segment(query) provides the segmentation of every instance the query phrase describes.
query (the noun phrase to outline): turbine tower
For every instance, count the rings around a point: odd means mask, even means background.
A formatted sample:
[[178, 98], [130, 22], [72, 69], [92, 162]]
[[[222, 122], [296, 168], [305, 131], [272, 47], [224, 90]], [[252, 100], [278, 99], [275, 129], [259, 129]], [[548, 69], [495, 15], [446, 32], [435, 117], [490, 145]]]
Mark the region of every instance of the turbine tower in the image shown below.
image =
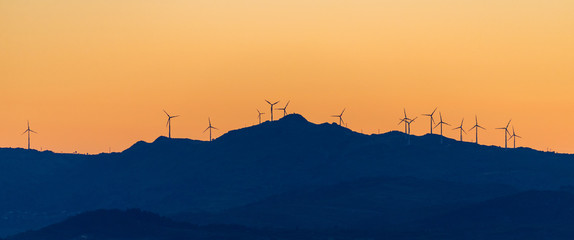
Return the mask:
[[284, 118], [287, 114], [287, 111], [286, 110], [290, 102], [290, 99], [285, 106], [286, 107], [280, 108], [276, 108], [276, 110], [282, 110], [284, 114]]
[[463, 126], [464, 118], [463, 118], [459, 127], [453, 128], [453, 130], [460, 129], [460, 140], [462, 143], [463, 139], [463, 131], [466, 135], [466, 131], [463, 128]]
[[505, 148], [507, 148], [507, 143], [508, 137], [507, 139], [507, 134], [510, 135], [510, 132], [508, 130], [509, 125], [511, 121], [510, 119], [509, 121], [505, 127], [497, 128], [495, 129], [500, 129], [505, 130]]
[[522, 138], [521, 136], [517, 135], [516, 134], [513, 126], [512, 129], [512, 135], [510, 135], [509, 139], [515, 138], [513, 140], [513, 148], [516, 148], [516, 138]]
[[412, 120], [407, 117], [406, 110], [404, 109], [403, 108], [404, 112], [404, 118], [400, 119], [400, 122], [397, 124], [399, 125], [404, 122], [405, 124], [405, 134], [407, 134], [408, 135], [410, 131], [408, 129], [408, 125], [410, 120]]
[[480, 128], [484, 130], [486, 130], [485, 128], [479, 125], [477, 120], [477, 116], [475, 114], [475, 125], [471, 128], [468, 130], [470, 131], [474, 129], [475, 129], [475, 135], [476, 133], [475, 139], [475, 143], [478, 144], [478, 129]]
[[30, 125], [28, 120], [27, 124], [27, 128], [22, 134], [22, 135], [26, 133], [28, 133], [28, 150], [30, 150], [30, 137], [31, 133], [33, 133], [37, 134], [38, 133], [30, 129]]
[[430, 117], [430, 134], [433, 134], [433, 125], [435, 121], [434, 120], [433, 116], [435, 112], [438, 109], [436, 108], [431, 112], [433, 113], [427, 114], [423, 114], [421, 115]]
[[258, 116], [259, 124], [261, 124], [261, 115], [266, 114], [263, 112], [261, 112], [257, 109], [256, 109], [258, 113]]
[[165, 110], [163, 110], [166, 115], [167, 115], [168, 119], [166, 125], [168, 128], [168, 137], [171, 138], [171, 120], [172, 118], [179, 117], [179, 115], [172, 116], [168, 114]]
[[212, 129], [218, 130], [218, 128], [212, 126], [210, 119], [211, 118], [208, 118], [209, 126], [202, 132], [205, 133], [205, 131], [209, 130], [209, 141], [212, 141], [212, 132], [211, 128]]
[[451, 125], [443, 121], [442, 117], [442, 113], [440, 112], [439, 111], [440, 122], [436, 124], [435, 128], [439, 126], [440, 124], [440, 131], [441, 139], [441, 143], [443, 143], [443, 125], [445, 124], [449, 126]]
[[337, 115], [333, 115], [330, 117], [335, 117], [339, 118], [339, 124], [341, 127], [343, 123], [344, 125], [344, 122], [342, 118], [343, 113], [345, 112], [345, 108], [344, 108], [341, 113], [342, 114]]
[[414, 119], [407, 120], [405, 121], [408, 126], [408, 131], [407, 135], [408, 133], [410, 136], [411, 130], [411, 128], [410, 127], [412, 122], [413, 122], [419, 117], [415, 117]]
[[273, 106], [277, 104], [278, 102], [279, 104], [279, 101], [272, 103], [267, 100], [265, 100], [270, 106], [270, 118], [272, 122], [273, 120]]

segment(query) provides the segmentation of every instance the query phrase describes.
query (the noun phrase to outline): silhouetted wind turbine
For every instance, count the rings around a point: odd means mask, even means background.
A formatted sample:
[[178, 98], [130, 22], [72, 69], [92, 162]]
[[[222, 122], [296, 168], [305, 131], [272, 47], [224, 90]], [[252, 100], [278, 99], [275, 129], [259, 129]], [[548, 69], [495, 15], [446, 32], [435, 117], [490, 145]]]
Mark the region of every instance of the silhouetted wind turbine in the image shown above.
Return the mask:
[[23, 132], [22, 135], [26, 133], [28, 133], [28, 150], [30, 150], [30, 133], [36, 133], [36, 134], [38, 133], [30, 129], [30, 125], [28, 120], [27, 124], [27, 128], [26, 131]]
[[433, 128], [434, 120], [433, 116], [435, 112], [438, 109], [436, 108], [431, 112], [433, 113], [427, 114], [423, 114], [421, 115], [430, 117], [430, 134], [434, 133], [433, 132]]
[[167, 116], [168, 118], [166, 125], [168, 128], [168, 137], [171, 138], [171, 119], [179, 116], [180, 115], [173, 116], [169, 115], [165, 110], [163, 110]]
[[507, 139], [507, 134], [510, 135], [510, 132], [508, 130], [509, 125], [511, 121], [510, 119], [509, 121], [505, 127], [497, 128], [495, 129], [500, 129], [505, 130], [505, 148], [507, 148], [507, 143], [508, 137]]
[[406, 120], [405, 122], [407, 123], [408, 127], [408, 133], [410, 136], [411, 130], [411, 128], [410, 127], [412, 122], [414, 122], [418, 117], [413, 118], [415, 119]]
[[508, 138], [510, 139], [514, 138], [513, 141], [513, 148], [516, 148], [516, 138], [522, 138], [521, 136], [517, 135], [516, 134], [513, 126], [512, 129], [512, 135]]
[[471, 129], [470, 127], [469, 131], [473, 129], [475, 129], [476, 134], [475, 139], [476, 144], [478, 144], [478, 129], [480, 128], [484, 130], [486, 130], [485, 128], [479, 125], [477, 120], [477, 116], [475, 114], [475, 124]]
[[466, 135], [466, 131], [463, 128], [463, 126], [464, 118], [463, 118], [459, 127], [453, 128], [453, 130], [460, 129], [460, 140], [462, 143], [463, 139], [463, 131]]
[[335, 117], [339, 118], [339, 124], [341, 127], [343, 123], [344, 125], [344, 122], [342, 118], [343, 113], [345, 112], [345, 108], [344, 108], [341, 113], [342, 114], [337, 115], [333, 115], [330, 117]]
[[441, 140], [441, 144], [443, 141], [443, 125], [445, 124], [449, 126], [451, 125], [443, 121], [441, 112], [439, 112], [440, 122], [436, 124], [435, 128], [439, 126], [440, 124], [440, 130]]
[[272, 122], [273, 120], [273, 107], [275, 104], [279, 103], [279, 101], [272, 103], [267, 100], [265, 100], [269, 105], [270, 103], [270, 118]]
[[286, 107], [280, 108], [275, 109], [278, 110], [282, 110], [284, 114], [284, 118], [286, 116], [287, 112], [286, 110], [290, 102], [290, 99], [285, 106]]
[[212, 126], [210, 119], [211, 118], [208, 118], [209, 126], [203, 131], [205, 134], [205, 131], [209, 130], [209, 141], [212, 141], [212, 131], [211, 129], [219, 130], [217, 128]]
[[258, 116], [259, 124], [261, 124], [261, 115], [266, 114], [264, 112], [260, 112], [257, 108]]
[[410, 120], [407, 116], [405, 108], [404, 110], [403, 108], [404, 112], [404, 118], [400, 119], [400, 122], [397, 124], [399, 125], [404, 122], [405, 124], [405, 134], [409, 134], [408, 128], [409, 120]]

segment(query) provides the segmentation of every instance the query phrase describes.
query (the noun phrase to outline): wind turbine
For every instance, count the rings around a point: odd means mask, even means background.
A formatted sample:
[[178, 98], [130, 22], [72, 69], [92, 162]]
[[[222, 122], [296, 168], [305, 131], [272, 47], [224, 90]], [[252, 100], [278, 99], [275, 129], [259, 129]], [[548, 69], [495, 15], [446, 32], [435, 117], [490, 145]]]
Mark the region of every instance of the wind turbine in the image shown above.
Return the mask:
[[460, 129], [460, 140], [462, 143], [463, 139], [463, 131], [466, 135], [466, 131], [463, 128], [463, 126], [464, 118], [463, 118], [459, 127], [453, 128], [453, 130]]
[[276, 110], [282, 110], [284, 114], [284, 118], [286, 116], [287, 112], [286, 110], [290, 102], [290, 99], [285, 106], [284, 108], [276, 108]]
[[479, 125], [477, 120], [477, 116], [475, 114], [475, 125], [471, 128], [468, 130], [471, 131], [473, 129], [475, 129], [475, 135], [476, 133], [475, 141], [477, 145], [478, 143], [478, 129], [480, 128], [484, 130], [486, 130], [485, 128]]
[[172, 116], [168, 114], [165, 110], [163, 110], [166, 115], [167, 115], [168, 119], [166, 125], [168, 128], [168, 137], [171, 138], [171, 120], [172, 118], [179, 117], [179, 115]]
[[508, 137], [507, 139], [507, 134], [510, 135], [510, 132], [508, 130], [509, 125], [511, 121], [510, 119], [509, 121], [505, 127], [497, 128], [495, 129], [500, 129], [505, 130], [505, 148], [507, 148], [507, 143]]
[[408, 133], [410, 136], [411, 128], [410, 130], [411, 123], [415, 121], [418, 117], [414, 117], [416, 118], [408, 120], [405, 121], [408, 126], [408, 131], [407, 135]]
[[404, 122], [405, 124], [405, 134], [409, 134], [410, 131], [408, 129], [408, 125], [410, 120], [412, 120], [407, 117], [406, 110], [404, 109], [403, 108], [404, 112], [404, 118], [400, 119], [401, 121], [397, 124], [399, 125]]
[[277, 104], [278, 102], [279, 104], [279, 101], [272, 103], [267, 100], [265, 100], [270, 106], [270, 118], [272, 122], [273, 120], [273, 106]]
[[261, 124], [261, 115], [266, 114], [264, 112], [260, 112], [257, 108], [258, 116], [259, 124]]
[[427, 114], [423, 114], [421, 115], [430, 117], [430, 134], [433, 134], [433, 125], [435, 121], [434, 120], [433, 116], [435, 112], [438, 109], [436, 108], [431, 112], [433, 113]]
[[440, 121], [440, 122], [436, 124], [435, 128], [439, 126], [440, 124], [440, 131], [441, 139], [441, 143], [443, 143], [443, 125], [445, 124], [449, 126], [451, 125], [443, 121], [442, 117], [442, 113], [440, 112], [439, 111]]
[[342, 114], [337, 115], [333, 115], [330, 117], [335, 117], [339, 118], [339, 124], [341, 127], [343, 123], [344, 125], [344, 122], [342, 118], [343, 113], [345, 112], [345, 108], [344, 108], [341, 113]]
[[521, 136], [517, 135], [516, 134], [513, 126], [512, 129], [512, 135], [508, 138], [510, 139], [514, 138], [513, 141], [513, 148], [516, 148], [516, 138], [522, 138]]
[[26, 133], [28, 133], [28, 150], [30, 150], [30, 133], [34, 133], [38, 134], [38, 133], [30, 129], [30, 125], [28, 120], [27, 124], [27, 128], [22, 134], [22, 135]]
[[218, 128], [212, 126], [210, 119], [211, 118], [208, 118], [209, 126], [202, 132], [205, 133], [205, 131], [209, 130], [209, 141], [212, 141], [212, 132], [211, 128], [212, 129], [218, 130]]

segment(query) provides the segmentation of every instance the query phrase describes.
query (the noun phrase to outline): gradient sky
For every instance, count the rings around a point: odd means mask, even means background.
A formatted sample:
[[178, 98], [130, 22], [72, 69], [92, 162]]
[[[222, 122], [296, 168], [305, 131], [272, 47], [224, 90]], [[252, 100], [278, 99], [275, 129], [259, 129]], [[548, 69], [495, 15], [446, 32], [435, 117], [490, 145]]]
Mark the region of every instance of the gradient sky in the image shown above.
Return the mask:
[[[535, 149], [574, 153], [574, 78], [574, 0], [351, 0], [246, 0], [242, 1], [222, 0], [107, 0], [89, 1], [67, 0], [0, 0], [0, 147], [26, 147], [26, 119], [39, 134], [32, 137], [33, 148], [61, 152], [102, 152], [123, 150], [139, 140], [152, 141], [160, 135], [167, 135], [163, 110], [183, 116], [173, 120], [173, 137], [207, 140], [207, 117], [220, 129], [215, 135], [257, 123], [257, 108], [268, 113], [269, 109], [263, 99], [291, 101], [289, 110], [303, 115], [310, 121], [318, 123], [337, 120], [329, 117], [346, 107], [345, 119], [354, 131], [368, 133], [384, 132], [403, 129], [397, 125], [404, 106], [410, 116], [419, 116], [412, 126], [412, 134], [421, 135], [428, 131], [428, 120], [419, 115], [438, 107], [446, 121], [456, 126], [464, 116], [466, 129], [471, 127], [475, 113], [488, 130], [481, 133], [481, 142], [490, 145], [503, 145], [503, 132], [492, 128], [504, 126], [511, 117], [518, 134], [524, 136], [518, 143]], [[445, 136], [457, 138], [458, 132], [447, 128]], [[475, 135], [469, 134], [464, 137], [471, 142]]]

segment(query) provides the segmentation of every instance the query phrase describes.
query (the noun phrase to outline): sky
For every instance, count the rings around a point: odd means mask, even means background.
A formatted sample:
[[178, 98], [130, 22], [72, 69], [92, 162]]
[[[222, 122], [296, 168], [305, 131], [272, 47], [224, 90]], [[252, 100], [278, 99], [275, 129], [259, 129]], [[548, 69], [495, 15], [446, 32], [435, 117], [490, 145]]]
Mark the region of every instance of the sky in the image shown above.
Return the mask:
[[[179, 117], [172, 120], [172, 137], [208, 140], [208, 133], [203, 133], [210, 117], [214, 126], [221, 129], [213, 132], [216, 137], [230, 130], [257, 124], [257, 109], [265, 112], [264, 119], [269, 120], [269, 107], [264, 100], [279, 101], [278, 107], [291, 100], [288, 111], [298, 113], [315, 123], [337, 121], [331, 116], [346, 108], [344, 119], [352, 130], [369, 134], [403, 129], [398, 123], [405, 108], [410, 118], [418, 117], [410, 129], [414, 135], [423, 135], [429, 132], [429, 119], [420, 115], [437, 107], [446, 122], [458, 126], [463, 118], [466, 130], [473, 125], [475, 114], [487, 131], [480, 132], [479, 141], [487, 145], [504, 145], [504, 132], [493, 128], [504, 127], [509, 119], [521, 137], [516, 145], [573, 154], [574, 117], [574, 0], [351, 0], [242, 0], [109, 0], [89, 1], [67, 0], [0, 0], [0, 143], [0, 147], [27, 147], [26, 120], [37, 133], [32, 135], [32, 148], [60, 152], [94, 153], [124, 150], [139, 140], [150, 141], [167, 134], [165, 110]], [[444, 129], [445, 136], [458, 139], [458, 132], [452, 126]], [[469, 133], [464, 140], [473, 141], [475, 135]]]

